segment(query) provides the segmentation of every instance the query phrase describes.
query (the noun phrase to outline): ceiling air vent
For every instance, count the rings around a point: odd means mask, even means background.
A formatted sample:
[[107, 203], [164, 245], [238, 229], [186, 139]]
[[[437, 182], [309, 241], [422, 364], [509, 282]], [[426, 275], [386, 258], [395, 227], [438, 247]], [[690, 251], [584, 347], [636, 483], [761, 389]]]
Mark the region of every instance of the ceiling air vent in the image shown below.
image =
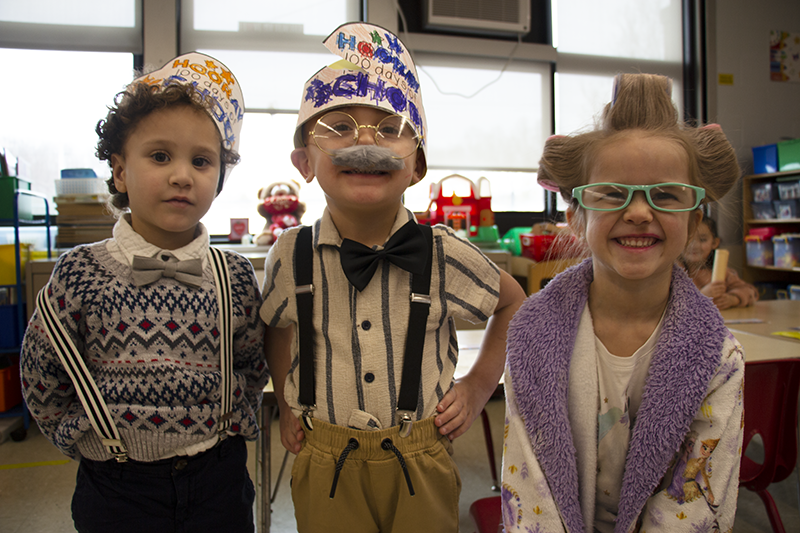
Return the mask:
[[427, 29], [448, 30], [452, 31], [497, 34], [527, 34], [530, 30], [530, 0], [425, 0], [425, 24]]

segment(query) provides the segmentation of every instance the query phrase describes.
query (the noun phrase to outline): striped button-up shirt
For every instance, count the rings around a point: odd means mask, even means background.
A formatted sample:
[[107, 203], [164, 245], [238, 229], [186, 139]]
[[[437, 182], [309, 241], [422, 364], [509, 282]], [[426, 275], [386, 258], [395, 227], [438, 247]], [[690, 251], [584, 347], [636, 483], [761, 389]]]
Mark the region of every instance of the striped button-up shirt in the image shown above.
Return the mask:
[[[396, 413], [409, 318], [411, 274], [384, 260], [362, 293], [349, 283], [341, 267], [339, 250], [342, 240], [327, 210], [313, 226], [313, 315], [315, 355], [316, 407], [313, 417], [335, 424], [363, 429], [391, 427], [398, 424]], [[458, 354], [454, 317], [459, 317], [475, 323], [488, 320], [498, 303], [500, 270], [472, 244], [458, 237], [446, 226], [438, 225], [433, 228], [433, 256], [431, 286], [431, 306], [425, 332], [412, 332], [412, 336], [425, 334], [421, 381], [416, 416], [417, 421], [433, 416], [437, 404], [452, 385]], [[296, 326], [292, 345], [292, 364], [285, 383], [285, 398], [296, 414], [300, 414], [299, 394], [298, 321], [295, 293], [294, 250], [299, 228], [285, 231], [268, 252], [265, 265], [264, 302], [259, 314], [269, 327]], [[391, 230], [391, 235], [415, 216], [402, 207]]]

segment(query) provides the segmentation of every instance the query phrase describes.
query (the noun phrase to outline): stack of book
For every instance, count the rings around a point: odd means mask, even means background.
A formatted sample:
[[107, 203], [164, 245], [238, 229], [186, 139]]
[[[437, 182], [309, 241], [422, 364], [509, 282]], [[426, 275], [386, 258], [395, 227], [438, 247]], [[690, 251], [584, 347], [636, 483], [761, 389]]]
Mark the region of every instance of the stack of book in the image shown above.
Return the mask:
[[[56, 187], [57, 195], [54, 199], [58, 213], [57, 220], [58, 233], [56, 239], [56, 248], [67, 248], [80, 244], [96, 242], [111, 237], [116, 218], [107, 206], [108, 194], [104, 179], [94, 177], [94, 172], [89, 169], [67, 169], [62, 171], [62, 179], [56, 181]], [[82, 175], [78, 171], [83, 171], [87, 173]]]

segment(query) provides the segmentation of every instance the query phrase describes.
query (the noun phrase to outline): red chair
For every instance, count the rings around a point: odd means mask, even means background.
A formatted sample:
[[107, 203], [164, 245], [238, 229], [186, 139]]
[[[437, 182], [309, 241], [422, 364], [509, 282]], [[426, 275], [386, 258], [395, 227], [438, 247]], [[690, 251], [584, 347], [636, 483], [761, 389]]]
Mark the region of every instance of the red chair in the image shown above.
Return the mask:
[[[744, 386], [744, 434], [739, 485], [757, 493], [764, 503], [773, 531], [779, 533], [785, 532], [777, 507], [768, 489], [771, 483], [783, 481], [793, 472], [797, 461], [798, 445], [798, 393], [800, 389], [800, 358], [783, 360], [746, 362]], [[744, 455], [751, 440], [757, 433], [764, 442], [764, 462], [760, 465]]]
[[469, 510], [469, 514], [475, 525], [478, 533], [497, 533], [503, 531], [501, 511], [501, 496], [493, 496], [480, 499], [472, 503]]

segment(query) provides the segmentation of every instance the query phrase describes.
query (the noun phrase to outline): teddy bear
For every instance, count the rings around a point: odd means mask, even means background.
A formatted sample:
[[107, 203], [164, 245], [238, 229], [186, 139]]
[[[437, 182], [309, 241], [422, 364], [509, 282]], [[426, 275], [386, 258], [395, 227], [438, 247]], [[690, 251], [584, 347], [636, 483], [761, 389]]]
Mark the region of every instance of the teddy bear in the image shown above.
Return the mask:
[[257, 208], [259, 214], [267, 220], [263, 231], [255, 239], [256, 245], [269, 245], [275, 242], [279, 235], [286, 229], [300, 224], [300, 220], [305, 211], [305, 204], [299, 201], [299, 184], [293, 180], [285, 182], [276, 182], [258, 191], [259, 202]]

